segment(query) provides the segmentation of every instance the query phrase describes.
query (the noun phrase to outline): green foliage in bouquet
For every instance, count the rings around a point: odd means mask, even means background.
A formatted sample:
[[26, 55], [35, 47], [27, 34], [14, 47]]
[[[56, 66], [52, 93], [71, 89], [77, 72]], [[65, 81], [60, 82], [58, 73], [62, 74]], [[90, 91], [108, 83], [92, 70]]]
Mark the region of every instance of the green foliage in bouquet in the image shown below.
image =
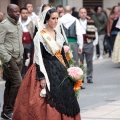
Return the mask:
[[2, 68], [4, 63], [7, 61], [3, 58], [0, 58], [0, 68]]

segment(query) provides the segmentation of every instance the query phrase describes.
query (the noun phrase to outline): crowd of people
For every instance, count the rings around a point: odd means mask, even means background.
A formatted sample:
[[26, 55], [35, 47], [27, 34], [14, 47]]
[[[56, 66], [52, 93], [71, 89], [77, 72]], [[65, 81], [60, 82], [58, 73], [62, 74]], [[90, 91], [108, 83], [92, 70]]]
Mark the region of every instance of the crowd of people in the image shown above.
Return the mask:
[[[20, 9], [18, 5], [12, 4], [7, 5], [7, 16], [5, 20], [3, 15], [0, 11], [0, 58], [4, 59], [3, 66], [3, 78], [6, 82], [5, 85], [4, 98], [4, 102], [2, 111], [1, 116], [3, 119], [22, 120], [81, 120], [80, 112], [80, 108], [76, 97], [73, 88], [73, 82], [67, 77], [63, 83], [63, 79], [67, 76], [67, 70], [70, 66], [66, 58], [64, 50], [64, 45], [70, 45], [72, 52], [73, 57], [75, 61], [73, 66], [78, 66], [86, 61], [87, 66], [86, 79], [88, 84], [93, 82], [93, 59], [104, 59], [105, 52], [109, 52], [109, 57], [111, 57], [113, 62], [117, 63], [120, 62], [120, 46], [119, 42], [120, 36], [120, 11], [118, 6], [114, 6], [111, 11], [109, 15], [104, 11], [103, 11], [101, 6], [96, 6], [93, 10], [93, 8], [90, 9], [91, 15], [87, 14], [87, 9], [83, 7], [78, 10], [77, 12], [76, 7], [71, 8], [70, 6], [63, 7], [62, 5], [59, 5], [55, 8], [48, 4], [45, 4], [40, 7], [39, 15], [36, 15], [33, 11], [33, 7], [31, 3], [26, 3], [25, 6]], [[81, 86], [81, 89], [85, 89], [85, 87]], [[82, 81], [84, 84], [84, 79]]]

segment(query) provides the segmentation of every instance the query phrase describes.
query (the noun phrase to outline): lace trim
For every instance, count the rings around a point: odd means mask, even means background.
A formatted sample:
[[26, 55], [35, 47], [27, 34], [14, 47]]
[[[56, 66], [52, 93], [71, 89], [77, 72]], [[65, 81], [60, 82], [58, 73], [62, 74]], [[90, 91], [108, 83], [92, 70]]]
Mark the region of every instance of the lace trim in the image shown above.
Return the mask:
[[[56, 32], [55, 30], [56, 34], [56, 40], [61, 49], [62, 49], [63, 45], [65, 41], [61, 34]], [[40, 41], [43, 45], [48, 53], [52, 55], [53, 56], [54, 56], [51, 51], [49, 47], [40, 34]]]
[[61, 113], [62, 114], [64, 114], [68, 116], [69, 117], [74, 117], [80, 112], [80, 108], [79, 107], [75, 107], [75, 105], [73, 105], [73, 104], [69, 106], [65, 106], [61, 103], [55, 101], [54, 98], [51, 97], [50, 93], [47, 92], [46, 100], [47, 98], [47, 104], [49, 104], [53, 109], [55, 107], [57, 111]]

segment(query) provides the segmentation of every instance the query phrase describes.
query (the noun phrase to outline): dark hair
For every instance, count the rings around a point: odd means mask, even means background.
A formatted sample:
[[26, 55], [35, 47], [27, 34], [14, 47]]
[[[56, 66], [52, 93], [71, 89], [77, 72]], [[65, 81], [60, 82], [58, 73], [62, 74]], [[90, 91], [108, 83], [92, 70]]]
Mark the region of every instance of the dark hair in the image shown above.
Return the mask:
[[59, 5], [55, 8], [57, 9], [58, 7], [63, 8], [64, 8], [63, 5]]
[[113, 14], [116, 7], [119, 7], [117, 6], [113, 6], [112, 11], [111, 9], [110, 15], [112, 15]]
[[76, 8], [77, 7], [72, 7], [72, 12], [74, 12]]
[[81, 7], [79, 10], [79, 11], [83, 9], [87, 10], [86, 11], [88, 10], [84, 7]]
[[100, 6], [95, 6], [94, 11], [97, 12], [99, 7], [102, 7]]
[[18, 5], [14, 4], [9, 4], [7, 7], [7, 12], [12, 9], [14, 8], [12, 7], [18, 7]]
[[23, 10], [27, 10], [27, 11], [29, 10], [25, 7], [24, 7], [20, 9], [20, 14], [22, 11]]
[[25, 7], [27, 7], [28, 4], [32, 5], [32, 3], [30, 2], [26, 2], [24, 6]]
[[44, 23], [45, 25], [47, 20], [48, 21], [49, 20], [52, 13], [57, 12], [58, 13], [56, 9], [54, 8], [51, 9], [47, 11], [49, 12], [47, 12], [45, 18]]
[[45, 4], [42, 6], [42, 11], [41, 9], [42, 13], [44, 9], [46, 7], [51, 7], [51, 5], [49, 4]]

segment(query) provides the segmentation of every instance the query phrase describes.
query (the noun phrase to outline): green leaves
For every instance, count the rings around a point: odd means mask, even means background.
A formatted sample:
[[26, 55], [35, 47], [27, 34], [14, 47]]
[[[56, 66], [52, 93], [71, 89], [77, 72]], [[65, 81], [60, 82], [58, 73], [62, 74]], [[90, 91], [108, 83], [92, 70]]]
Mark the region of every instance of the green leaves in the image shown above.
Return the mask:
[[0, 61], [0, 68], [2, 68], [4, 63], [6, 63], [6, 60], [3, 58], [1, 58]]

